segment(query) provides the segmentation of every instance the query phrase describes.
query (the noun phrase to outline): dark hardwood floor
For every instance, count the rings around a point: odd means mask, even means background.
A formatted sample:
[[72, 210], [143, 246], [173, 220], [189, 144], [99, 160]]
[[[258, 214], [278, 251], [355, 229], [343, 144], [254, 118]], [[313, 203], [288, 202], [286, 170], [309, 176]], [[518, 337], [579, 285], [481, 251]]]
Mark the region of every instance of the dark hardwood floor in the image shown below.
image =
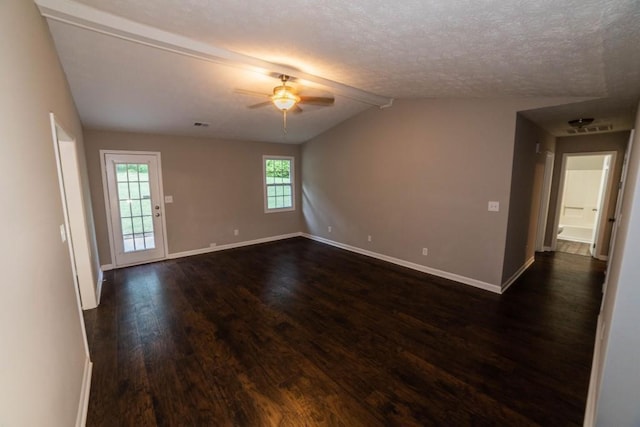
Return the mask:
[[94, 368], [87, 426], [270, 426], [581, 425], [585, 406], [604, 264], [590, 258], [562, 253], [538, 255], [535, 264], [502, 296], [361, 256], [302, 238], [288, 240], [112, 271], [107, 276], [100, 308], [84, 313]]

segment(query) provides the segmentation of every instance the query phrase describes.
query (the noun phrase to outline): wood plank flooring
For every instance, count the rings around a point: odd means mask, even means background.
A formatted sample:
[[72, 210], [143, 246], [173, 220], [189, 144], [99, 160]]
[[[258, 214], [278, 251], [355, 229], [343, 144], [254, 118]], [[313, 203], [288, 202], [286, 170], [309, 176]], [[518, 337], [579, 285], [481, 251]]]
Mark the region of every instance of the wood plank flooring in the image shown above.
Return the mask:
[[557, 245], [556, 250], [561, 252], [580, 255], [587, 256], [591, 256], [590, 251], [590, 243], [585, 243], [572, 241], [561, 239], [557, 239]]
[[108, 273], [100, 308], [84, 313], [94, 366], [87, 426], [270, 426], [581, 425], [585, 406], [604, 264], [590, 258], [560, 253], [539, 255], [531, 268], [502, 296], [361, 256], [302, 238], [288, 240], [112, 271]]

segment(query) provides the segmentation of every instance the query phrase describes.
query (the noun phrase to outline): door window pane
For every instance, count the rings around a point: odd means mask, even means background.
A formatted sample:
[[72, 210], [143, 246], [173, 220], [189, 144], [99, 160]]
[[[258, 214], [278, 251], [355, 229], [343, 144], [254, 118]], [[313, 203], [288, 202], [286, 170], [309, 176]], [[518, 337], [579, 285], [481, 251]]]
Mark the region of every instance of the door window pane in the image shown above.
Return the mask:
[[141, 201], [142, 215], [145, 216], [151, 216], [152, 214], [151, 200], [147, 199]]
[[149, 178], [149, 168], [148, 164], [126, 163], [115, 164], [121, 224], [121, 228], [124, 251], [129, 252], [155, 248], [155, 241]]
[[138, 176], [138, 165], [136, 164], [129, 164], [127, 165], [128, 177], [128, 181], [131, 182], [135, 182], [139, 181]]
[[139, 164], [138, 167], [138, 180], [141, 182], [148, 182], [149, 180], [149, 172], [148, 165], [144, 164]]
[[124, 182], [125, 183], [118, 183], [118, 196], [119, 200], [128, 200], [129, 198], [129, 188], [128, 183]]

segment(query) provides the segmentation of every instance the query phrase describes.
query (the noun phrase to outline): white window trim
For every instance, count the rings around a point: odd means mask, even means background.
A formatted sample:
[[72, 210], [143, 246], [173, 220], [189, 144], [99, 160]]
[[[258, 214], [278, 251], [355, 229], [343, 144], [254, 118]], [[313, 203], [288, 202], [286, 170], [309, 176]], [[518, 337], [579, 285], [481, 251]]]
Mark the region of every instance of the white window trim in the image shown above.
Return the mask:
[[[264, 210], [265, 213], [271, 213], [293, 211], [296, 209], [295, 177], [295, 157], [291, 156], [269, 155], [263, 155], [262, 161], [263, 171], [262, 175], [263, 179], [263, 188]], [[266, 178], [266, 160], [289, 160], [291, 165], [290, 171], [291, 177], [291, 188], [292, 206], [285, 208], [278, 208], [268, 209], [267, 187]]]

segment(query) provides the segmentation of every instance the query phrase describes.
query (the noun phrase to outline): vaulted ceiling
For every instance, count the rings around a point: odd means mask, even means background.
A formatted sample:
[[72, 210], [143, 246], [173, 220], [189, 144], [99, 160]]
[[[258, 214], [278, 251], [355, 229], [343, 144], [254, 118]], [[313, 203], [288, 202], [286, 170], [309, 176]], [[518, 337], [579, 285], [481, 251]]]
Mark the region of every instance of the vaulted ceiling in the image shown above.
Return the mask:
[[[574, 97], [577, 103], [524, 113], [552, 133], [564, 136], [568, 119], [589, 116], [614, 125], [614, 130], [630, 129], [640, 93], [640, 3], [636, 0], [540, 0], [528, 2], [451, 0], [390, 2], [379, 0], [354, 1], [211, 0], [35, 0], [48, 22], [84, 126], [92, 128], [294, 143], [305, 141], [368, 108], [387, 106], [396, 98], [491, 97]], [[236, 93], [235, 88], [270, 94], [281, 72], [296, 78], [292, 84], [308, 96], [336, 96], [334, 106], [302, 105], [304, 113], [288, 115], [286, 136], [283, 132], [282, 114], [274, 107], [246, 108], [268, 98]], [[208, 127], [192, 125], [196, 122], [208, 123]]]

